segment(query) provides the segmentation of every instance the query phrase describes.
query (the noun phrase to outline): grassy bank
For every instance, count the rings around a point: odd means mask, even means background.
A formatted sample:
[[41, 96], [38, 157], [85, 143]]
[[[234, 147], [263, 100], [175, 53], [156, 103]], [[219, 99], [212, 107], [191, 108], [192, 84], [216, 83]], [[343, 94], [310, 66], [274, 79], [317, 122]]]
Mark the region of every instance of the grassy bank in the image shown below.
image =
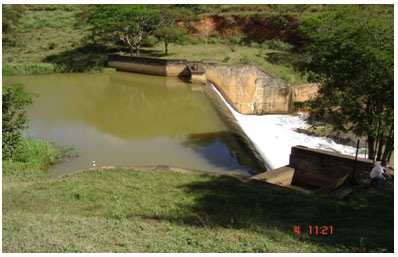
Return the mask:
[[[29, 181], [24, 180], [9, 182], [3, 179], [3, 252], [10, 252], [387, 252], [393, 252], [393, 195], [373, 190], [366, 192], [347, 202], [336, 201], [293, 191], [249, 185], [231, 177], [167, 172], [143, 171], [128, 169], [90, 171], [48, 180], [42, 178]], [[333, 226], [333, 235], [309, 235], [307, 225]], [[302, 233], [298, 235], [294, 233], [294, 226], [301, 226]]]
[[[123, 45], [97, 45], [90, 43], [90, 30], [82, 17], [86, 15], [88, 6], [82, 5], [25, 5], [25, 11], [15, 28], [15, 38], [3, 42], [3, 67], [2, 72], [3, 76], [12, 75], [20, 75], [68, 72], [101, 72], [107, 65], [107, 54], [121, 50], [129, 52]], [[141, 56], [168, 58], [182, 58], [190, 60], [200, 60], [205, 59], [216, 62], [220, 65], [254, 65], [292, 83], [304, 83], [305, 79], [301, 78], [299, 74], [295, 72], [289, 63], [282, 63], [276, 57], [287, 52], [265, 49], [256, 43], [249, 43], [245, 47], [241, 41], [243, 36], [231, 38], [225, 37], [216, 32], [210, 34], [209, 45], [204, 43], [203, 38], [187, 36], [181, 44], [170, 44], [169, 55], [165, 56], [163, 46], [159, 46], [155, 43], [153, 47], [143, 47]]]

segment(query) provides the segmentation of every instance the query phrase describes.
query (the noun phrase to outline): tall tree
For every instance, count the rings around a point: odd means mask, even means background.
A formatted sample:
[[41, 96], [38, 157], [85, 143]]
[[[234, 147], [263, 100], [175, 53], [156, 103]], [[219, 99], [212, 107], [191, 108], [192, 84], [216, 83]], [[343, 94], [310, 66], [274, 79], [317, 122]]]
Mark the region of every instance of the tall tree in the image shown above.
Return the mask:
[[144, 38], [153, 33], [155, 29], [159, 26], [161, 22], [159, 19], [159, 10], [150, 5], [95, 5], [90, 11], [90, 13], [88, 21], [92, 26], [93, 37], [99, 39], [112, 39], [117, 38], [124, 42], [129, 48], [131, 55], [133, 55], [135, 50], [137, 56], [139, 56], [141, 44]]
[[393, 6], [376, 6], [372, 7], [352, 5], [339, 8], [337, 10], [307, 19], [299, 26], [298, 30], [304, 39], [303, 53], [295, 67], [309, 75], [310, 82], [320, 83], [319, 96], [310, 103], [316, 114], [324, 120], [334, 125], [335, 130], [351, 131], [360, 136], [367, 136], [369, 148], [369, 158], [388, 159], [393, 149], [394, 125], [394, 79], [393, 75], [394, 53]]

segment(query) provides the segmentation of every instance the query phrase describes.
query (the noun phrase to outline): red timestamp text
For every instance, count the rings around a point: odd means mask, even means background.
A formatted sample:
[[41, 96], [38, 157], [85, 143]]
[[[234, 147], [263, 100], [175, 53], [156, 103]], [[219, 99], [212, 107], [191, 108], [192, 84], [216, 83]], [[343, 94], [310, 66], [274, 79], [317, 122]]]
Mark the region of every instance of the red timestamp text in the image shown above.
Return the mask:
[[[311, 226], [303, 227], [302, 228], [299, 226], [294, 226], [294, 231], [296, 234], [307, 233], [311, 235], [333, 235], [333, 226], [315, 226], [309, 225]], [[308, 231], [307, 229], [308, 227]], [[304, 228], [306, 229], [303, 229]]]

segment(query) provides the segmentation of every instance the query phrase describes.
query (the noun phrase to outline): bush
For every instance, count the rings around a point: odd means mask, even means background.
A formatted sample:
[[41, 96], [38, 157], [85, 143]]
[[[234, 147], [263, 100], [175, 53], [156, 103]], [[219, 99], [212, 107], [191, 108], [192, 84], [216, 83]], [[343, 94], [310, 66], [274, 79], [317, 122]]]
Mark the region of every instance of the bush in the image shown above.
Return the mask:
[[212, 38], [219, 39], [221, 36], [219, 32], [212, 32], [209, 34], [209, 38]]
[[250, 59], [249, 57], [245, 55], [246, 56], [243, 56], [240, 60], [241, 63], [244, 64], [249, 64], [251, 60]]
[[2, 156], [4, 160], [9, 160], [13, 159], [20, 150], [22, 146], [21, 144], [22, 136], [21, 134], [23, 130], [27, 128], [27, 120], [26, 115], [24, 109], [27, 106], [32, 104], [32, 94], [25, 92], [23, 86], [20, 84], [15, 84], [7, 85], [7, 84], [3, 87], [2, 98]]
[[19, 151], [15, 155], [13, 160], [5, 161], [3, 163], [3, 178], [20, 181], [31, 181], [38, 178], [44, 178], [47, 174], [47, 168], [65, 158], [69, 158], [73, 157], [70, 149], [60, 149], [52, 143], [47, 142], [35, 141], [31, 139], [22, 138]]
[[142, 41], [142, 46], [148, 47], [152, 47], [156, 45], [158, 43], [158, 39], [156, 37], [152, 36], [149, 36]]
[[55, 42], [50, 42], [48, 45], [48, 49], [52, 50], [56, 48], [54, 47], [57, 47], [58, 44]]
[[184, 35], [182, 36], [177, 39], [176, 38], [175, 44], [176, 44], [180, 45], [185, 46], [189, 44], [189, 37], [186, 35]]
[[288, 43], [286, 43], [278, 39], [276, 40], [274, 40], [264, 41], [261, 46], [263, 49], [267, 49], [284, 51], [288, 51], [294, 48], [294, 46]]
[[228, 63], [231, 58], [230, 56], [226, 56], [222, 61], [222, 62], [227, 63]]
[[253, 41], [249, 43], [249, 47], [254, 48], [260, 48], [261, 46], [259, 43], [255, 42], [253, 42]]
[[192, 37], [190, 41], [192, 45], [197, 45], [201, 43], [200, 39], [196, 37]]
[[219, 41], [215, 38], [210, 38], [208, 41], [209, 44], [217, 44], [218, 42]]

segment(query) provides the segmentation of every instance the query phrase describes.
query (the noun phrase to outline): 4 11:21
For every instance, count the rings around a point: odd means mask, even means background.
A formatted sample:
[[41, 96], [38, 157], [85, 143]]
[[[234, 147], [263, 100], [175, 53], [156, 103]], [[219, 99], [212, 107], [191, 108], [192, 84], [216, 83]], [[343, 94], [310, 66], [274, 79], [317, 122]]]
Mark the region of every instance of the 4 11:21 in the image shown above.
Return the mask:
[[[311, 234], [320, 235], [332, 235], [333, 233], [333, 226], [310, 226], [312, 225], [308, 226], [309, 230], [310, 231], [308, 231], [311, 236]], [[299, 234], [301, 233], [300, 228], [300, 226], [295, 226], [294, 231], [295, 229], [295, 233]]]

